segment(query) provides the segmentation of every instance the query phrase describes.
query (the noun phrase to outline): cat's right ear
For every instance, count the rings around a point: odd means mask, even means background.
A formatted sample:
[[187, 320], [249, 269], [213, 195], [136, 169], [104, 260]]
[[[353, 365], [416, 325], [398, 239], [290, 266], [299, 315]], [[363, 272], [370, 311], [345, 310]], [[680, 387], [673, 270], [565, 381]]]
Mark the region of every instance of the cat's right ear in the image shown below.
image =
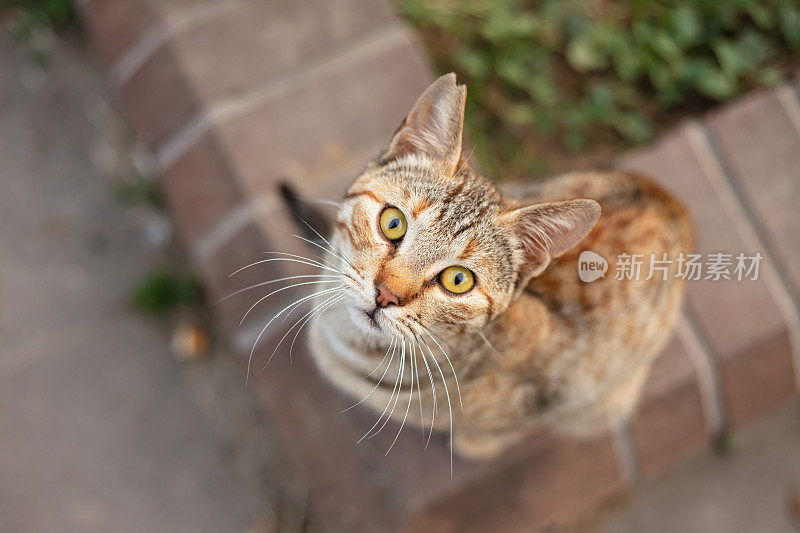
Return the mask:
[[513, 232], [522, 253], [522, 261], [519, 267], [519, 278], [524, 283], [545, 270], [550, 263], [575, 246], [588, 234], [598, 221], [601, 211], [600, 203], [590, 199], [578, 199], [568, 201], [552, 202], [523, 207], [503, 214], [499, 219], [501, 224]]
[[440, 172], [449, 177], [455, 173], [461, 156], [464, 113], [466, 98], [466, 85], [457, 85], [455, 73], [450, 73], [439, 78], [424, 91], [398, 129], [387, 151], [380, 160], [383, 164], [410, 155], [419, 155], [432, 159]]

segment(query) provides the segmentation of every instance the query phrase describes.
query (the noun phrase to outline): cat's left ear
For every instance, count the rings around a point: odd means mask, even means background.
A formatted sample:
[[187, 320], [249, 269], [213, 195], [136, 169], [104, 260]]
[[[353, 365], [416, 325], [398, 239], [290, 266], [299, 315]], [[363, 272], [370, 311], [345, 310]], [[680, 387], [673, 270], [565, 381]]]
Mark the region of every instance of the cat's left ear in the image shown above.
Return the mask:
[[462, 136], [466, 95], [466, 85], [457, 85], [455, 73], [450, 73], [439, 78], [424, 91], [396, 132], [388, 150], [380, 160], [387, 162], [409, 155], [415, 154], [425, 156], [432, 160], [443, 175], [450, 177], [455, 173], [462, 152]]
[[601, 209], [599, 203], [588, 198], [568, 201], [554, 202], [522, 207], [501, 216], [499, 222], [513, 232], [523, 254], [523, 261], [520, 267], [519, 277], [524, 283], [544, 271], [551, 262], [578, 244], [591, 230], [599, 219]]

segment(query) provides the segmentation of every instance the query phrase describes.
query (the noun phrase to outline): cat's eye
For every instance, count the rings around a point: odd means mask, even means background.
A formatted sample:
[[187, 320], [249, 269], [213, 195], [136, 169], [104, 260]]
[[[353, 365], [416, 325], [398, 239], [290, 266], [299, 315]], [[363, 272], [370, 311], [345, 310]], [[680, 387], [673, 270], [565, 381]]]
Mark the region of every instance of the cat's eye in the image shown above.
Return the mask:
[[393, 241], [401, 239], [405, 234], [407, 230], [407, 222], [405, 217], [401, 211], [395, 207], [387, 207], [381, 212], [379, 220], [380, 229], [386, 238]]
[[459, 266], [450, 266], [442, 271], [439, 276], [440, 284], [447, 290], [456, 294], [462, 294], [470, 290], [474, 285], [474, 275], [469, 269]]

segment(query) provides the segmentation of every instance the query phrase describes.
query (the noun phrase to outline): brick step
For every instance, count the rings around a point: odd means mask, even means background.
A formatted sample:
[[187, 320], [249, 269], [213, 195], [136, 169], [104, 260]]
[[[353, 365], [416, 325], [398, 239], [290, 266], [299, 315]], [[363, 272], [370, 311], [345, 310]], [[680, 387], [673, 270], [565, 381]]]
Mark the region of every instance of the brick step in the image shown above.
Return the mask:
[[[365, 409], [339, 413], [351, 403], [319, 376], [303, 346], [296, 346], [291, 362], [285, 350], [278, 353], [263, 374], [257, 372], [272, 350], [258, 349], [252, 388], [284, 436], [287, 450], [310, 491], [311, 528], [328, 531], [442, 531], [529, 530], [569, 520], [645, 478], [652, 478], [707, 446], [717, 433], [750, 421], [796, 394], [800, 372], [798, 303], [800, 296], [800, 111], [794, 83], [755, 93], [698, 120], [685, 122], [650, 146], [620, 158], [619, 167], [650, 175], [684, 202], [694, 218], [697, 253], [760, 253], [764, 256], [758, 281], [690, 281], [684, 315], [670, 344], [656, 362], [635, 415], [625, 429], [583, 443], [544, 433], [535, 435], [495, 461], [475, 464], [456, 459], [451, 479], [447, 439], [441, 435], [423, 452], [419, 431], [406, 429], [387, 458], [383, 455], [397, 429], [391, 422], [380, 437], [355, 444], [375, 418]], [[376, 154], [431, 78], [423, 52], [388, 2], [367, 0], [81, 0], [80, 8], [100, 55], [106, 60], [138, 137], [152, 153], [175, 223], [193, 254], [213, 301], [264, 280], [298, 272], [264, 263], [228, 277], [236, 268], [261, 259], [265, 250], [304, 252], [276, 192], [276, 184], [288, 178], [307, 196], [337, 199], [368, 158]], [[255, 299], [245, 294], [214, 306], [223, 330], [245, 355], [278, 303], [258, 309], [241, 328], [238, 321]], [[260, 346], [275, 345], [273, 337], [261, 340]]]

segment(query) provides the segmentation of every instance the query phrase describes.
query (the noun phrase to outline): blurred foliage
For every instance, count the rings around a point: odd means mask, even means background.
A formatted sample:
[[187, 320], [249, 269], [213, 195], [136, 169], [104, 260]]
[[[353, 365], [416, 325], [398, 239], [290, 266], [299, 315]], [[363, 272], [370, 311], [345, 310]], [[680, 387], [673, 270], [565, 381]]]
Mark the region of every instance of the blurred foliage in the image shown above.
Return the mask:
[[138, 205], [144, 205], [159, 211], [163, 210], [165, 206], [165, 200], [162, 192], [155, 179], [145, 177], [137, 174], [135, 177], [120, 184], [116, 191], [115, 195], [118, 202], [125, 207], [132, 207]]
[[0, 0], [0, 10], [12, 10], [20, 14], [18, 30], [22, 36], [32, 34], [37, 28], [46, 27], [56, 30], [62, 30], [73, 26], [77, 19], [76, 14], [72, 0]]
[[401, 12], [420, 30], [441, 72], [456, 71], [469, 86], [467, 129], [489, 171], [501, 171], [541, 171], [544, 154], [521, 155], [519, 146], [532, 136], [563, 150], [568, 154], [590, 149], [596, 144], [623, 146], [650, 141], [657, 126], [674, 120], [674, 116], [706, 108], [755, 87], [778, 84], [788, 72], [790, 55], [800, 49], [800, 0], [583, 0], [397, 0]]
[[48, 59], [46, 47], [42, 42], [42, 34], [48, 31], [61, 31], [74, 28], [77, 22], [77, 16], [72, 0], [0, 0], [0, 14], [8, 13], [12, 15], [8, 28], [16, 39], [29, 45], [33, 60], [40, 64], [46, 63]]
[[131, 299], [134, 307], [147, 314], [157, 317], [162, 317], [168, 313], [179, 308], [193, 308], [201, 304], [203, 295], [200, 281], [196, 275], [177, 273], [166, 270], [158, 270], [151, 273], [142, 280], [132, 292]]

